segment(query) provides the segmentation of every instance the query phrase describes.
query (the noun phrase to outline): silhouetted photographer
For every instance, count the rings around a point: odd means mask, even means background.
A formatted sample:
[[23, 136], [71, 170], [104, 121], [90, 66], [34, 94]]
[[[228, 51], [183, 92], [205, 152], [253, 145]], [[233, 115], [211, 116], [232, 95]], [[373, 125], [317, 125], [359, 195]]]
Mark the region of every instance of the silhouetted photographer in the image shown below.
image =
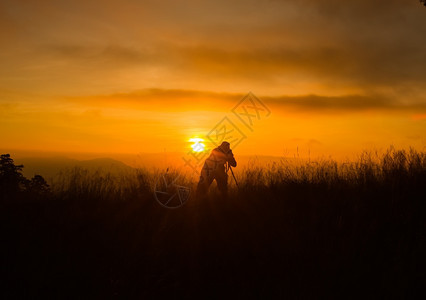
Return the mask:
[[216, 180], [218, 189], [225, 198], [227, 196], [228, 186], [228, 177], [227, 172], [230, 167], [236, 167], [237, 163], [231, 150], [228, 142], [224, 141], [220, 146], [212, 150], [211, 154], [206, 160], [201, 171], [200, 178], [197, 188], [197, 197], [202, 197], [206, 195], [210, 186], [214, 180]]

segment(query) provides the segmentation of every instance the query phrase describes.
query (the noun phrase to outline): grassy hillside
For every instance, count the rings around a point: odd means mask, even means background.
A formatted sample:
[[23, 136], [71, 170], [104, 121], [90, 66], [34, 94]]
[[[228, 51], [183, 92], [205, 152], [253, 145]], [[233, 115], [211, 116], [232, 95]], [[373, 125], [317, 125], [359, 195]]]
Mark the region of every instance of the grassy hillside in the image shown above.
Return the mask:
[[[362, 153], [357, 161], [341, 163], [331, 160], [312, 162], [276, 162], [269, 165], [247, 167], [238, 174], [239, 189], [232, 183], [228, 199], [221, 198], [213, 186], [207, 199], [196, 199], [192, 192], [189, 201], [179, 209], [171, 210], [158, 205], [153, 195], [153, 185], [162, 173], [153, 173], [142, 169], [122, 175], [89, 172], [81, 168], [75, 168], [58, 178], [51, 186], [51, 193], [41, 198], [22, 192], [1, 199], [2, 229], [2, 276], [5, 280], [4, 296], [34, 296], [48, 295], [63, 298], [157, 297], [168, 296], [198, 298], [212, 295], [217, 297], [308, 298], [420, 298], [424, 291], [426, 208], [426, 153], [390, 149], [384, 154]], [[182, 184], [194, 189], [195, 179], [182, 177]]]

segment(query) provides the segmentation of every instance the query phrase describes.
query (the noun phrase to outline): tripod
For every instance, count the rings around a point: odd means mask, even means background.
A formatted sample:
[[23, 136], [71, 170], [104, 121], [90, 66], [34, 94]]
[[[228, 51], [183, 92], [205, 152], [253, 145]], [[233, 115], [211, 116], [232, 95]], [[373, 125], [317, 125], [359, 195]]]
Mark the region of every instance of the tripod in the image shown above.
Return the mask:
[[230, 170], [233, 177], [236, 185], [239, 190], [239, 186], [233, 171], [231, 166], [230, 166], [228, 162], [228, 170]]

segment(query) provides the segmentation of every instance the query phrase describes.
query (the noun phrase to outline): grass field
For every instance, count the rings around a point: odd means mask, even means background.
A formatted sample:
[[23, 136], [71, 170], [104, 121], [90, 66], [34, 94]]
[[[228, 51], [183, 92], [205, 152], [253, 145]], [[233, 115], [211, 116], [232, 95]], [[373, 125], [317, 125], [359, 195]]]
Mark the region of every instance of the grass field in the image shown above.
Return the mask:
[[[164, 208], [157, 203], [153, 195], [153, 185], [162, 173], [140, 169], [121, 176], [75, 168], [63, 173], [52, 182], [50, 193], [34, 195], [25, 191], [1, 196], [2, 240], [1, 255], [2, 259], [3, 299], [48, 296], [56, 298], [155, 298], [168, 296], [194, 298], [213, 296], [220, 298], [295, 298], [300, 299], [323, 298], [421, 298], [425, 297], [426, 153], [413, 150], [398, 150], [391, 148], [385, 153], [363, 152], [357, 161], [339, 162], [331, 160], [310, 161], [280, 161], [265, 165], [252, 164], [237, 173], [238, 189], [229, 177], [230, 193], [227, 199], [221, 198], [213, 186], [207, 199], [195, 199], [193, 191], [185, 205], [173, 210]], [[183, 176], [180, 183], [194, 189], [197, 178]]]

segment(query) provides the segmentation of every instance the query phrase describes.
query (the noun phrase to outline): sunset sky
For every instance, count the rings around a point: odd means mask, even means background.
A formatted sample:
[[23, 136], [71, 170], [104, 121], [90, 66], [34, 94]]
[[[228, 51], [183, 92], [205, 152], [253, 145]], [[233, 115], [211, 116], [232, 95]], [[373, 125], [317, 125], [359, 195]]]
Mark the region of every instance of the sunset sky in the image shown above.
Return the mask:
[[[342, 156], [370, 148], [384, 149], [390, 145], [424, 150], [426, 146], [426, 8], [417, 0], [318, 0], [164, 1], [124, 0], [60, 1], [0, 0], [0, 103], [1, 151], [26, 150], [65, 152], [127, 153], [184, 152], [191, 148], [188, 139], [207, 135], [223, 118], [228, 117], [246, 137], [234, 150], [235, 154], [276, 155], [293, 155], [297, 148], [302, 154]], [[252, 127], [245, 126], [232, 110], [251, 91], [271, 112], [255, 121]]]

